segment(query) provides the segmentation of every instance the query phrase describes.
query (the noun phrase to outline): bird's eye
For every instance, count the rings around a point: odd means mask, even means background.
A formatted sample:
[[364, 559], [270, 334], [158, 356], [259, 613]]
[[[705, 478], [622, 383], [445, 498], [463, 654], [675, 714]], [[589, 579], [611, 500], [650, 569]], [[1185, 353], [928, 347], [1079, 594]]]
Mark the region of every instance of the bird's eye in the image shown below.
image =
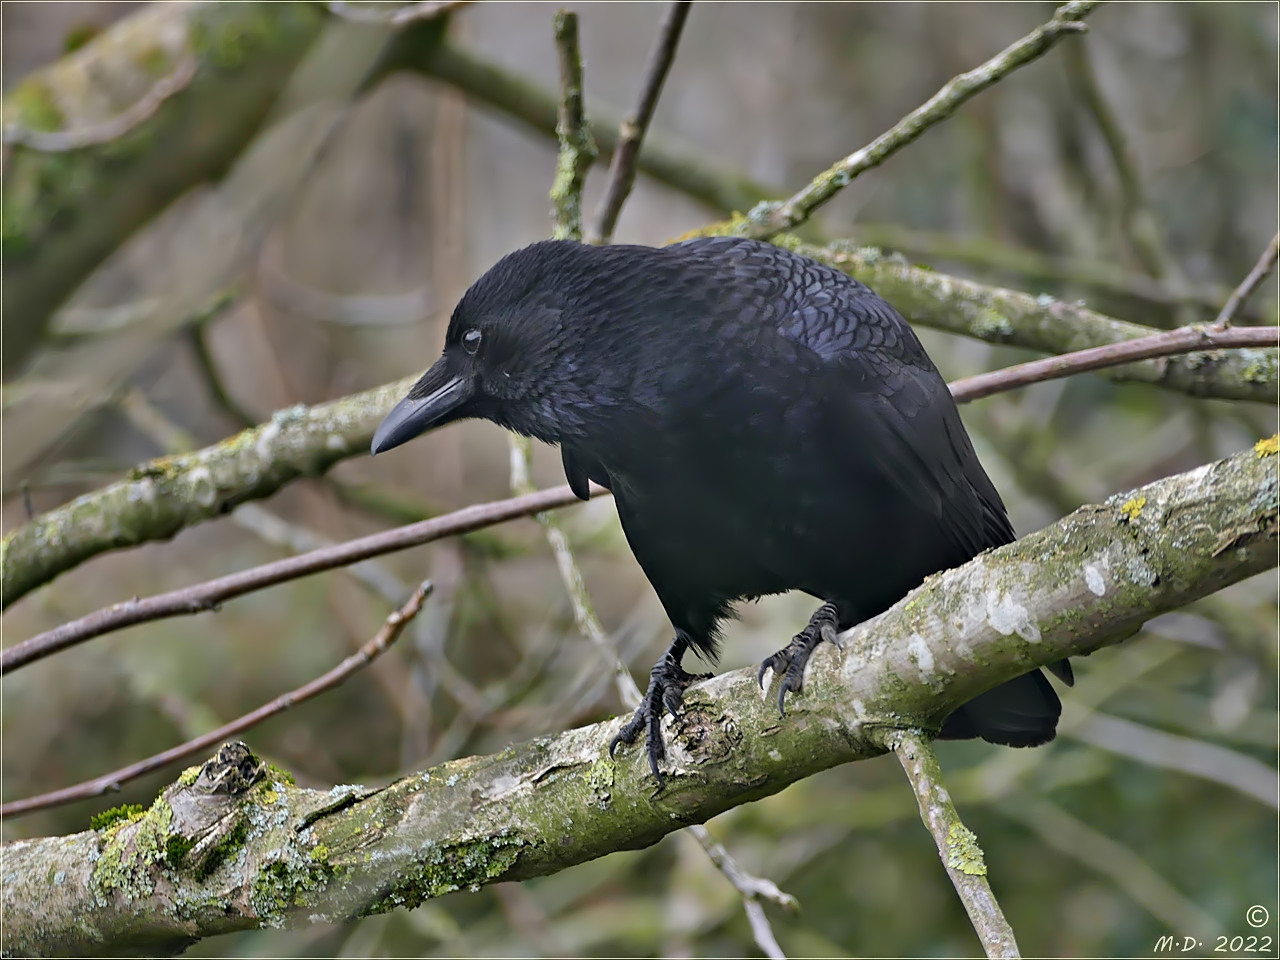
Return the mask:
[[464, 333], [462, 339], [462, 344], [465, 351], [471, 355], [475, 355], [480, 347], [482, 340], [482, 334], [480, 330], [472, 328]]

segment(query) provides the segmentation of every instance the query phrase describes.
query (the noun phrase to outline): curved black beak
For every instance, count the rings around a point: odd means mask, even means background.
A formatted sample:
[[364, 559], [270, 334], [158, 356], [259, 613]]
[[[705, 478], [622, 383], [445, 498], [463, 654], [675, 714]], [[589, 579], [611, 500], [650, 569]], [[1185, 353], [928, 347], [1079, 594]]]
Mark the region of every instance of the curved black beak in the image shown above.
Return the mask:
[[474, 387], [471, 379], [446, 370], [443, 358], [426, 372], [406, 397], [395, 406], [378, 427], [371, 443], [371, 454], [376, 455], [398, 446], [433, 428], [460, 418], [461, 407], [473, 396]]

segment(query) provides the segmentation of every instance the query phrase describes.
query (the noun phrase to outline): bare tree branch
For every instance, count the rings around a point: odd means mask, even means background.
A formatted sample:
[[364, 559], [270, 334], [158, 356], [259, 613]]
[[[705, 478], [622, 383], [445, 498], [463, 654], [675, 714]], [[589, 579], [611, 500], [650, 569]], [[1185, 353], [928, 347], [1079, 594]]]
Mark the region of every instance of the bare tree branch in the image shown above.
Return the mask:
[[399, 609], [391, 613], [378, 633], [335, 667], [313, 680], [216, 729], [156, 755], [91, 780], [34, 797], [7, 803], [0, 807], [0, 818], [12, 817], [116, 791], [121, 784], [208, 749], [298, 704], [334, 688], [387, 651], [397, 640], [405, 627], [419, 612], [433, 585], [424, 581]]
[[[1156, 329], [1111, 318], [1077, 303], [990, 286], [912, 266], [899, 259], [883, 256], [878, 250], [850, 248], [842, 244], [819, 246], [802, 243], [792, 236], [778, 236], [775, 242], [838, 269], [868, 285], [892, 304], [909, 322], [983, 340], [1059, 354], [1133, 340], [1159, 333]], [[1280, 361], [1275, 350], [1254, 348], [1220, 352], [1196, 353], [1182, 358], [1139, 361], [1113, 370], [1107, 376], [1122, 382], [1138, 382], [1197, 396], [1276, 403]]]
[[636, 108], [623, 122], [618, 132], [618, 143], [610, 162], [609, 181], [597, 213], [597, 220], [592, 243], [610, 243], [618, 217], [634, 183], [640, 149], [675, 54], [682, 30], [693, 0], [674, 0], [669, 5], [660, 28], [658, 39], [647, 61], [641, 95]]
[[964, 103], [1022, 66], [1037, 59], [1064, 38], [1084, 31], [1083, 18], [1099, 5], [1099, 0], [1074, 0], [1059, 7], [1050, 20], [972, 71], [955, 76], [927, 101], [865, 147], [846, 157], [813, 179], [809, 185], [785, 201], [760, 203], [744, 217], [734, 222], [725, 232], [740, 236], [766, 238], [804, 223], [817, 208], [828, 201], [862, 173], [879, 165], [896, 152], [911, 143], [931, 127], [948, 118]]
[[[552, 92], [520, 76], [508, 72], [450, 43], [441, 45], [406, 43], [389, 58], [384, 69], [410, 69], [454, 86], [468, 94], [469, 98], [503, 114], [539, 135], [555, 137], [558, 100]], [[636, 162], [640, 172], [722, 214], [745, 209], [778, 193], [736, 171], [719, 167], [683, 146], [679, 149], [650, 134]], [[625, 118], [595, 107], [590, 127], [592, 137], [606, 158], [617, 150], [619, 130]]]
[[1225, 326], [1230, 324], [1242, 305], [1257, 288], [1273, 271], [1280, 256], [1280, 234], [1276, 234], [1272, 239], [1255, 265], [1237, 288], [1233, 291], [1215, 320], [1215, 325]]
[[[0, 900], [6, 918], [3, 949], [16, 954], [123, 952], [131, 946], [153, 952], [230, 930], [331, 921], [408, 906], [459, 888], [544, 875], [614, 851], [647, 846], [671, 831], [780, 790], [796, 780], [840, 763], [880, 754], [892, 730], [925, 736], [962, 701], [1037, 666], [1116, 642], [1151, 617], [1275, 566], [1278, 513], [1274, 439], [1234, 456], [1127, 492], [928, 580], [887, 612], [847, 632], [843, 651], [825, 645], [810, 663], [805, 694], [796, 698], [784, 722], [758, 693], [754, 668], [731, 672], [690, 688], [682, 715], [663, 731], [670, 741], [668, 788], [656, 798], [641, 750], [609, 760], [606, 746], [622, 717], [514, 748], [495, 756], [452, 761], [381, 788], [340, 787], [328, 792], [295, 788], [280, 782], [260, 784], [218, 808], [225, 829], [208, 842], [209, 829], [190, 826], [191, 788], [180, 782], [165, 793], [143, 818], [110, 830], [5, 844]], [[203, 853], [213, 845], [225, 853], [213, 863]]]
[[[546, 510], [579, 502], [567, 485], [525, 496], [468, 507], [450, 514], [305, 553], [142, 600], [135, 599], [108, 607], [6, 648], [0, 656], [0, 675], [113, 630], [169, 617], [195, 614], [212, 610], [229, 599], [299, 577], [331, 569]], [[594, 485], [590, 491], [595, 496], [608, 491]]]
[[1145, 308], [1168, 317], [1180, 303], [1188, 301], [1199, 309], [1218, 310], [1230, 291], [1221, 285], [1203, 282], [1193, 284], [1183, 297], [1177, 296], [1158, 280], [1113, 261], [1090, 260], [1018, 247], [990, 237], [963, 236], [887, 223], [859, 222], [853, 228], [855, 237], [864, 246], [899, 252], [911, 261], [948, 262], [1019, 277], [1020, 283], [1032, 286], [1042, 282], [1069, 285], [1093, 295], [1116, 297], [1137, 301]]
[[1179, 302], [1178, 319], [1184, 325], [1196, 322], [1196, 312], [1188, 297], [1189, 284], [1180, 265], [1166, 245], [1156, 217], [1149, 204], [1123, 130], [1099, 88], [1090, 62], [1087, 43], [1068, 45], [1064, 50], [1069, 77], [1102, 135], [1119, 179], [1122, 230], [1143, 268], [1151, 277], [1164, 281]]
[[49, 131], [26, 128], [15, 122], [4, 124], [2, 141], [6, 144], [19, 144], [37, 151], [52, 153], [78, 150], [107, 143], [123, 136], [155, 114], [167, 99], [186, 88], [194, 77], [198, 66], [197, 60], [189, 51], [180, 61], [172, 73], [160, 79], [135, 103], [110, 120], [74, 129]]
[[922, 821], [933, 836], [941, 859], [988, 957], [1019, 957], [1020, 953], [1012, 930], [986, 879], [987, 871], [983, 853], [975, 835], [963, 823], [942, 782], [941, 769], [934, 751], [927, 741], [909, 733], [894, 734], [886, 745], [891, 745], [913, 788]]
[[598, 154], [585, 117], [582, 63], [579, 50], [576, 14], [560, 9], [553, 18], [556, 45], [559, 56], [560, 79], [562, 92], [556, 129], [560, 144], [554, 181], [550, 193], [553, 205], [554, 237], [558, 239], [582, 239], [581, 195], [585, 178]]
[[269, 421], [192, 454], [160, 458], [134, 468], [123, 480], [42, 515], [7, 535], [0, 547], [0, 566], [3, 570], [0, 604], [6, 607], [32, 589], [101, 552], [170, 537], [185, 527], [223, 515], [241, 502], [269, 496], [297, 477], [321, 475], [335, 462], [365, 451], [377, 423], [414, 382], [413, 377], [311, 408], [301, 405], [276, 412]]
[[958, 380], [949, 385], [957, 402], [967, 402], [1021, 386], [1074, 375], [1079, 373], [1119, 366], [1130, 362], [1215, 349], [1247, 347], [1280, 347], [1280, 327], [1249, 327], [1221, 330], [1203, 326], [1183, 328], [1136, 339], [1045, 358]]
[[714, 865], [740, 894], [755, 942], [771, 960], [787, 960], [778, 943], [761, 902], [767, 900], [792, 913], [799, 909], [798, 901], [767, 878], [757, 877], [744, 870], [723, 845], [715, 841], [705, 826], [697, 823], [687, 828], [702, 847]]

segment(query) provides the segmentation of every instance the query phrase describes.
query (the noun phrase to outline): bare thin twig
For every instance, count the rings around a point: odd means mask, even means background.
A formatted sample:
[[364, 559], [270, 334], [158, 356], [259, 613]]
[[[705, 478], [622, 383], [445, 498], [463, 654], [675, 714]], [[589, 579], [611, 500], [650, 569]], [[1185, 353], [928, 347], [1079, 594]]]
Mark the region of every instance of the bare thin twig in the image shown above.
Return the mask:
[[1099, 0], [1074, 0], [1057, 9], [1051, 19], [977, 68], [952, 78], [931, 98], [865, 147], [846, 157], [818, 176], [806, 187], [785, 201], [761, 203], [728, 231], [736, 235], [763, 238], [798, 225], [862, 173], [875, 167], [923, 134], [926, 130], [949, 117], [964, 103], [1020, 67], [1040, 57], [1064, 37], [1084, 31], [1083, 18], [1099, 5]]
[[1102, 136], [1117, 173], [1120, 192], [1121, 229], [1144, 271], [1167, 286], [1176, 299], [1175, 315], [1180, 325], [1188, 325], [1200, 319], [1190, 296], [1190, 285], [1178, 261], [1165, 242], [1155, 214], [1148, 201], [1129, 146], [1121, 126], [1099, 88], [1089, 57], [1087, 46], [1083, 43], [1066, 46], [1064, 50], [1069, 77]]
[[1272, 239], [1255, 265], [1238, 287], [1233, 291], [1215, 320], [1213, 325], [1223, 327], [1230, 324], [1241, 306], [1274, 269], [1280, 254], [1280, 234], [1276, 234]]
[[1205, 326], [1183, 328], [1136, 339], [1044, 358], [955, 381], [949, 386], [957, 402], [966, 402], [1018, 387], [1136, 361], [1214, 349], [1248, 347], [1270, 347], [1280, 345], [1280, 327], [1251, 327], [1223, 329]]
[[597, 155], [597, 150], [585, 117], [582, 63], [579, 47], [576, 14], [560, 9], [553, 18], [556, 47], [559, 55], [560, 75], [562, 95], [558, 111], [556, 131], [560, 143], [555, 176], [550, 193], [553, 206], [554, 234], [555, 239], [580, 240], [582, 235], [581, 195], [585, 178]]
[[[517, 518], [579, 502], [567, 485], [512, 499], [476, 505], [439, 517], [291, 557], [142, 600], [137, 598], [107, 607], [9, 647], [0, 654], [0, 675], [105, 633], [141, 623], [213, 610], [226, 600], [287, 581]], [[608, 492], [601, 487], [591, 487], [592, 496]]]
[[740, 894], [756, 943], [770, 960], [787, 960], [777, 941], [760, 901], [767, 900], [792, 913], [798, 910], [798, 901], [767, 878], [756, 877], [745, 870], [720, 843], [716, 842], [704, 825], [698, 824], [686, 828], [700, 844], [712, 862]]
[[[629, 709], [633, 709], [640, 703], [641, 693], [625, 664], [619, 656], [616, 647], [602, 626], [563, 528], [550, 513], [540, 512], [534, 516], [543, 529], [556, 561], [559, 572], [570, 598], [575, 621], [581, 634], [596, 647], [609, 664], [621, 702]], [[529, 477], [530, 453], [528, 438], [511, 435], [511, 485], [514, 493], [526, 495], [534, 490]]]
[[[560, 141], [555, 182], [552, 188], [554, 227], [553, 236], [564, 239], [581, 240], [581, 196], [584, 178], [594, 156], [594, 147], [585, 126], [582, 104], [583, 80], [581, 58], [578, 47], [576, 15], [559, 11], [554, 21], [556, 43], [560, 58], [561, 98], [557, 131]], [[535, 518], [543, 528], [571, 602], [575, 620], [581, 634], [596, 647], [610, 665], [621, 701], [628, 709], [637, 706], [642, 695], [599, 620], [563, 528], [551, 514], [539, 513]], [[530, 439], [510, 434], [510, 473], [512, 491], [517, 494], [528, 494], [534, 490], [530, 475], [532, 450]]]
[[390, 614], [377, 634], [335, 667], [313, 680], [210, 732], [146, 759], [83, 783], [0, 806], [0, 818], [6, 818], [105, 794], [119, 789], [121, 784], [213, 746], [295, 705], [334, 688], [388, 650], [399, 637], [404, 628], [418, 613], [432, 588], [431, 582], [423, 582], [400, 608]]
[[214, 404], [225, 413], [243, 429], [251, 428], [259, 422], [258, 418], [250, 414], [228, 391], [217, 368], [217, 364], [207, 341], [209, 325], [205, 322], [191, 325], [187, 329], [186, 334], [199, 373], [204, 381]]
[[597, 220], [592, 243], [610, 243], [620, 211], [634, 184], [639, 152], [675, 54], [679, 40], [693, 0], [673, 0], [668, 7], [659, 31], [659, 37], [647, 61], [641, 95], [635, 111], [626, 117], [619, 130], [618, 143], [611, 160], [608, 185], [597, 212]]
[[942, 861], [988, 957], [1020, 957], [1013, 932], [989, 886], [983, 854], [975, 836], [962, 822], [942, 783], [941, 770], [932, 747], [924, 740], [909, 733], [900, 733], [891, 745], [914, 789], [922, 820], [934, 838]]
[[18, 144], [44, 153], [66, 152], [109, 143], [120, 138], [153, 116], [166, 100], [185, 89], [194, 77], [199, 65], [197, 58], [189, 53], [184, 54], [173, 72], [157, 81], [142, 98], [118, 115], [106, 121], [77, 129], [57, 131], [31, 130], [14, 123], [4, 125], [2, 137], [5, 145]]

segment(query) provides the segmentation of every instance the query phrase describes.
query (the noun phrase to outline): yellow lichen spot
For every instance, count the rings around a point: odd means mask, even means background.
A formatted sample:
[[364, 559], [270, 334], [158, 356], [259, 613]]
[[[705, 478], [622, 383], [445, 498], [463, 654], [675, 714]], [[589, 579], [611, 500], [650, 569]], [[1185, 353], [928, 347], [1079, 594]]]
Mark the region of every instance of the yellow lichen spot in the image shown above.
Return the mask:
[[1259, 440], [1254, 446], [1254, 451], [1259, 459], [1269, 456], [1276, 455], [1280, 450], [1280, 434]]
[[738, 211], [734, 211], [727, 220], [716, 222], [687, 231], [667, 241], [664, 245], [669, 245], [699, 238], [732, 235], [739, 229], [747, 223], [747, 217]]
[[1141, 515], [1142, 511], [1146, 504], [1147, 500], [1146, 496], [1139, 496], [1127, 500], [1120, 508], [1124, 516], [1126, 522], [1133, 522]]
[[974, 876], [985, 876], [987, 871], [982, 850], [974, 833], [960, 823], [954, 823], [949, 827], [946, 844], [949, 866], [967, 875]]

